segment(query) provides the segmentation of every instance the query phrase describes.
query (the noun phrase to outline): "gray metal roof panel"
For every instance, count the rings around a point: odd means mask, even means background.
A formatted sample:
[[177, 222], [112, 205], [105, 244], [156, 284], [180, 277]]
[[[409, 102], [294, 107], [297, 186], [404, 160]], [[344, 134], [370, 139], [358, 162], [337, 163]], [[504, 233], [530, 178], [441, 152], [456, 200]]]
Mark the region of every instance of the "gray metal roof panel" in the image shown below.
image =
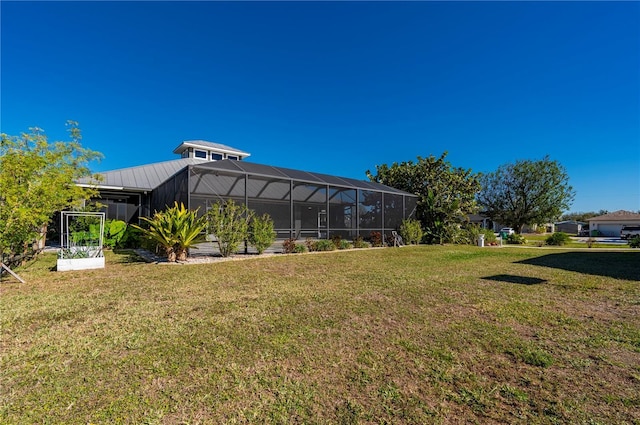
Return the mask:
[[80, 179], [77, 183], [86, 184], [94, 184], [98, 186], [122, 187], [127, 189], [148, 190], [153, 190], [172, 176], [189, 165], [200, 162], [200, 160], [189, 158], [150, 164], [98, 173], [102, 177], [102, 181], [97, 181], [86, 178]]
[[99, 173], [103, 177], [102, 181], [96, 182], [88, 178], [80, 179], [77, 183], [86, 184], [95, 184], [99, 186], [120, 187], [137, 190], [153, 190], [181, 170], [188, 166], [198, 169], [218, 170], [222, 172], [230, 172], [236, 174], [247, 174], [272, 178], [297, 180], [310, 183], [351, 188], [369, 189], [399, 194], [414, 195], [379, 183], [304, 171], [266, 165], [242, 161], [224, 160], [207, 162], [192, 157], [127, 168]]

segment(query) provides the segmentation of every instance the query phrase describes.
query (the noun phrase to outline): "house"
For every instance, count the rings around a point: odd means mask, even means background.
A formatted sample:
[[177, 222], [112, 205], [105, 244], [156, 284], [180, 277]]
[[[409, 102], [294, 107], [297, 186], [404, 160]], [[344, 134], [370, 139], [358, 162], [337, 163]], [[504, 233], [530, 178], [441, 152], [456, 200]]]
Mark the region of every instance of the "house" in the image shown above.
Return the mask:
[[587, 223], [575, 221], [576, 220], [568, 220], [554, 223], [555, 231], [559, 232], [563, 232], [569, 234], [573, 234], [577, 235], [586, 227]]
[[640, 225], [640, 213], [635, 213], [623, 210], [619, 210], [614, 212], [588, 219], [590, 231], [592, 235], [615, 236], [619, 236], [623, 226], [628, 225]]
[[368, 236], [373, 231], [388, 234], [399, 227], [403, 219], [414, 217], [417, 201], [415, 195], [374, 182], [247, 162], [248, 153], [222, 144], [198, 140], [182, 142], [173, 152], [181, 156], [179, 159], [100, 173], [101, 180], [82, 179], [78, 184], [97, 188], [108, 219], [117, 219], [129, 222], [137, 222], [140, 216], [149, 216], [177, 201], [202, 214], [216, 204], [230, 199], [245, 204], [259, 215], [266, 213], [273, 218], [278, 238], [327, 238], [336, 235], [351, 239], [357, 236]]

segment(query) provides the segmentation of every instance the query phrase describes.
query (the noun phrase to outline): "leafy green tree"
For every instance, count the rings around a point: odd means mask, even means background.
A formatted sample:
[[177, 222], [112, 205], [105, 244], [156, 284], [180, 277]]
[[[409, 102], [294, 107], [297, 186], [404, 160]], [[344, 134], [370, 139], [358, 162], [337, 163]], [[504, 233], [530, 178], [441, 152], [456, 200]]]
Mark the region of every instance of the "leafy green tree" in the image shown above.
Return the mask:
[[196, 248], [195, 245], [205, 240], [204, 231], [207, 225], [206, 218], [202, 217], [198, 218], [197, 211], [187, 210], [182, 202], [179, 206], [175, 201], [174, 206], [160, 212], [156, 212], [152, 218], [142, 217], [140, 218], [147, 223], [148, 227], [143, 227], [132, 224], [132, 227], [140, 230], [142, 234], [162, 246], [169, 262], [187, 260], [188, 248]]
[[275, 242], [276, 234], [273, 220], [271, 218], [267, 213], [261, 216], [254, 216], [249, 223], [249, 231], [248, 240], [251, 246], [255, 247], [259, 254], [261, 254]]
[[94, 189], [79, 187], [75, 183], [78, 179], [92, 175], [87, 165], [92, 161], [100, 158], [101, 154], [81, 146], [81, 133], [77, 123], [70, 120], [67, 124], [71, 141], [50, 142], [42, 129], [34, 128], [18, 136], [11, 136], [3, 133], [0, 137], [0, 259], [6, 254], [10, 259], [26, 255], [32, 248], [32, 243], [39, 239], [39, 247], [43, 247], [46, 228], [55, 212], [77, 206], [97, 193]]
[[238, 251], [240, 244], [248, 239], [249, 235], [249, 223], [253, 214], [244, 204], [236, 204], [232, 199], [225, 202], [217, 203], [207, 212], [208, 227], [209, 233], [215, 234], [220, 252], [224, 257], [228, 257]]
[[417, 157], [417, 162], [410, 161], [399, 163], [394, 163], [390, 166], [385, 164], [376, 166], [376, 173], [365, 172], [371, 181], [381, 183], [419, 196], [417, 207], [416, 218], [421, 222], [428, 243], [442, 243], [451, 240], [454, 230], [467, 220], [468, 215], [477, 211], [476, 195], [480, 188], [478, 175], [467, 169], [454, 167], [446, 160], [447, 152], [437, 158], [432, 155], [426, 158]]
[[558, 161], [552, 160], [547, 156], [541, 160], [520, 160], [513, 164], [506, 164], [501, 166], [494, 172], [481, 176], [482, 189], [478, 196], [479, 203], [483, 206], [487, 216], [493, 220], [512, 227], [520, 234], [524, 225], [540, 224], [556, 220], [564, 211], [568, 209], [574, 198], [575, 192], [569, 184], [569, 178], [564, 167]]

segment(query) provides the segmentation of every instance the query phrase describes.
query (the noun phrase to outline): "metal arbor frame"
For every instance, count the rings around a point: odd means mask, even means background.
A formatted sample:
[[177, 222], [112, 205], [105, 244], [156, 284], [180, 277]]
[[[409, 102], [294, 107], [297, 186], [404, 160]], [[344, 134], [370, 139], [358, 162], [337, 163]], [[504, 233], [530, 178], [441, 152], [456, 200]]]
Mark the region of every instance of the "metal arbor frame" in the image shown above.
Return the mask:
[[100, 219], [100, 229], [98, 239], [98, 245], [93, 253], [92, 257], [99, 257], [103, 256], [102, 248], [106, 213], [102, 212], [87, 212], [61, 211], [61, 245], [60, 258], [64, 258], [64, 254], [65, 250], [71, 250], [78, 247], [77, 245], [73, 245], [70, 237], [69, 220], [74, 217], [95, 217]]

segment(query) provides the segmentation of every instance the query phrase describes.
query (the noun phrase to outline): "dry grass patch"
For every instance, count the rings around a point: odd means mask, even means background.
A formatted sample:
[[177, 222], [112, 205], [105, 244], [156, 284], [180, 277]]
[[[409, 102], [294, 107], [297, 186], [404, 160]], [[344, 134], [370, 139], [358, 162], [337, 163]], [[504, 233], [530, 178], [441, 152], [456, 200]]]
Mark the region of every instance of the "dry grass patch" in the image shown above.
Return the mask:
[[52, 273], [55, 257], [46, 257], [20, 271], [29, 284], [6, 283], [0, 285], [0, 301], [3, 342], [0, 422], [5, 423], [343, 423], [630, 423], [640, 422], [640, 254], [616, 257], [615, 270], [602, 275], [573, 264], [535, 264], [538, 258], [551, 252], [525, 248], [424, 247], [338, 252], [321, 255], [276, 256], [234, 262], [170, 267], [139, 263], [124, 255], [109, 254], [106, 269], [84, 272]]

